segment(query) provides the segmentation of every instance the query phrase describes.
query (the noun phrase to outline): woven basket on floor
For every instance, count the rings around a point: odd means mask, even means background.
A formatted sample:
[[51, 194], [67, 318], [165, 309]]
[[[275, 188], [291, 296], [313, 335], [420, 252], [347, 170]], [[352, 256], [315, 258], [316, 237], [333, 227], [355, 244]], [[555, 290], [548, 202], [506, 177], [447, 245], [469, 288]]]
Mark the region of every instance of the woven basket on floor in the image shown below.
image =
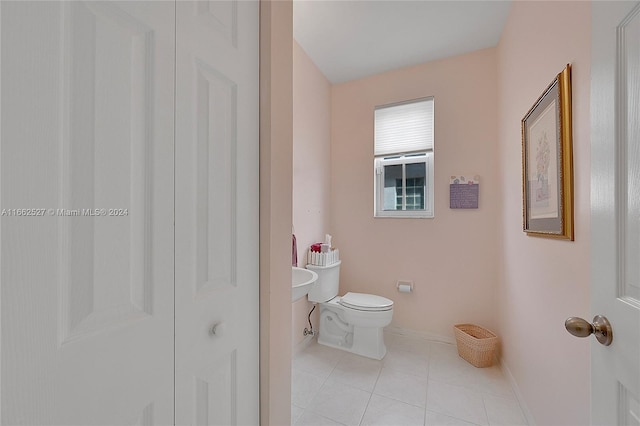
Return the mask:
[[472, 324], [457, 324], [454, 327], [458, 352], [460, 357], [477, 367], [487, 367], [492, 366], [499, 338], [492, 332], [482, 327]]

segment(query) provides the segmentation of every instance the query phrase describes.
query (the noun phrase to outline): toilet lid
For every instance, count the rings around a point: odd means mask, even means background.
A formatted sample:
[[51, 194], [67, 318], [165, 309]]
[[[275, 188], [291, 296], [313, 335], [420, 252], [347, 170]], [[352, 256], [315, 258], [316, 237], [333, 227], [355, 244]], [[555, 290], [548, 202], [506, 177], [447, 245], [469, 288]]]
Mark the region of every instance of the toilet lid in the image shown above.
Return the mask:
[[353, 293], [349, 292], [342, 296], [338, 303], [346, 307], [347, 307], [359, 310], [370, 311], [384, 311], [392, 309], [393, 305], [393, 301], [389, 299], [380, 296], [360, 293]]

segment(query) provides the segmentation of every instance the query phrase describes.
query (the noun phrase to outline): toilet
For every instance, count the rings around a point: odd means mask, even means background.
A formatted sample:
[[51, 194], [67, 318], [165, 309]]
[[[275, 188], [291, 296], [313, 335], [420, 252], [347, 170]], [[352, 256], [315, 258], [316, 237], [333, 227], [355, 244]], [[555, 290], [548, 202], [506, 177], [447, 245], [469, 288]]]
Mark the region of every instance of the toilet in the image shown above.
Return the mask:
[[317, 272], [318, 278], [307, 295], [309, 301], [319, 303], [320, 317], [318, 343], [350, 352], [367, 357], [379, 360], [385, 356], [386, 352], [383, 335], [383, 328], [391, 323], [393, 312], [393, 301], [383, 297], [369, 294], [348, 292], [343, 296], [338, 296], [341, 260], [328, 266], [307, 265], [307, 269]]

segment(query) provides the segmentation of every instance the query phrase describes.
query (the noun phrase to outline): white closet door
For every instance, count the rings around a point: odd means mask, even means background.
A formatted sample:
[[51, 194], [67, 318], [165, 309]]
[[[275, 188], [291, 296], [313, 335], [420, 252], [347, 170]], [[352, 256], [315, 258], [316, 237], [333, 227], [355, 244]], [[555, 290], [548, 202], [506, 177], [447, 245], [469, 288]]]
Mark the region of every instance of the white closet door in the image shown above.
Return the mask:
[[173, 287], [173, 199], [175, 6], [173, 2], [1, 2], [1, 26], [1, 170], [1, 375], [2, 424], [83, 425], [173, 424], [174, 358]]
[[591, 239], [592, 243], [591, 288], [591, 300], [592, 314], [607, 316], [613, 330], [613, 340], [610, 346], [600, 345], [592, 336], [591, 351], [591, 421], [593, 425], [640, 425], [640, 261], [640, 138], [640, 1], [592, 2], [591, 127], [592, 132], [591, 199]]
[[258, 238], [258, 161], [259, 157], [258, 102], [259, 5], [257, 1], [177, 1], [176, 171], [176, 425], [247, 425], [259, 423]]

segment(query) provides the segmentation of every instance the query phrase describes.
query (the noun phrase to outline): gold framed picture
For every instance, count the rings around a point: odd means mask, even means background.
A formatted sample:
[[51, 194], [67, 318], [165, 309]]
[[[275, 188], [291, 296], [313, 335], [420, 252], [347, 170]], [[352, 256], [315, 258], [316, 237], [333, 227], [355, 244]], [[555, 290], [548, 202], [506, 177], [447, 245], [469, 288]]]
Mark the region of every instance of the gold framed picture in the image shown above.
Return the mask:
[[573, 215], [573, 175], [572, 142], [571, 79], [571, 66], [569, 63], [564, 70], [560, 72], [533, 105], [522, 120], [523, 206], [523, 230], [528, 235], [561, 239], [574, 240]]

